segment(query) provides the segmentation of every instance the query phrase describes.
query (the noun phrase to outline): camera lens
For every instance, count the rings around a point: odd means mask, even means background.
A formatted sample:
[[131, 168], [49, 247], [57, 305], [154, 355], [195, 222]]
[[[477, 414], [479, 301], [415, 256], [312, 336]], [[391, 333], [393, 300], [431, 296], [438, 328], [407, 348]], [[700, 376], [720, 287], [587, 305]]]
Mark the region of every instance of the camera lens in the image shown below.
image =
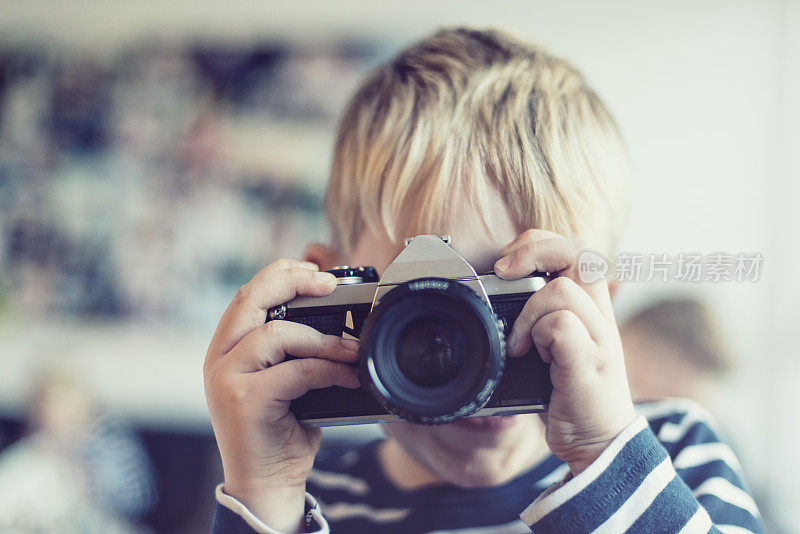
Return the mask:
[[458, 282], [439, 279], [418, 279], [398, 286], [387, 293], [369, 316], [362, 332], [361, 359], [363, 381], [389, 412], [414, 422], [429, 423], [443, 423], [474, 413], [486, 403], [499, 379], [504, 359], [501, 329], [489, 306], [470, 288]]
[[424, 316], [414, 320], [403, 329], [398, 337], [397, 359], [399, 368], [408, 379], [421, 386], [430, 387], [440, 387], [452, 381], [463, 367], [467, 349], [466, 345], [467, 337], [460, 325], [443, 320], [441, 316]]

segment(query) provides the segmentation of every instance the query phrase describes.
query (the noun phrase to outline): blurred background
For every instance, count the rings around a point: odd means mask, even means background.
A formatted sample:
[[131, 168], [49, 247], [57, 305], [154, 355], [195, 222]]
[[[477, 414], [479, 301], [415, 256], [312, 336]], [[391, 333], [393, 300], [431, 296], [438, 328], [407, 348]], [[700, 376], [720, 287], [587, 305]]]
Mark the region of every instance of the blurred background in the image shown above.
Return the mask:
[[[773, 532], [797, 532], [800, 518], [799, 420], [795, 393], [800, 376], [799, 243], [800, 147], [800, 0], [673, 2], [420, 2], [377, 4], [363, 0], [336, 2], [135, 2], [6, 0], [0, 7], [0, 449], [0, 487], [18, 488], [16, 500], [0, 498], [0, 519], [12, 517], [22, 529], [76, 513], [105, 532], [197, 532], [208, 528], [221, 471], [204, 401], [201, 364], [216, 322], [237, 288], [271, 259], [300, 255], [306, 243], [327, 236], [321, 208], [335, 122], [351, 91], [367, 71], [408, 43], [444, 25], [495, 26], [540, 43], [580, 68], [616, 116], [629, 148], [637, 182], [629, 228], [620, 246], [625, 254], [761, 254], [760, 275], [747, 281], [628, 281], [615, 298], [637, 396], [684, 395], [701, 400], [716, 417], [741, 459], [760, 508]], [[44, 486], [74, 468], [87, 499], [50, 499], [58, 504], [39, 509], [25, 491], [31, 465]], [[52, 462], [52, 449], [68, 450], [67, 458]], [[61, 521], [58, 532], [79, 532]], [[93, 495], [118, 494], [114, 503]]]

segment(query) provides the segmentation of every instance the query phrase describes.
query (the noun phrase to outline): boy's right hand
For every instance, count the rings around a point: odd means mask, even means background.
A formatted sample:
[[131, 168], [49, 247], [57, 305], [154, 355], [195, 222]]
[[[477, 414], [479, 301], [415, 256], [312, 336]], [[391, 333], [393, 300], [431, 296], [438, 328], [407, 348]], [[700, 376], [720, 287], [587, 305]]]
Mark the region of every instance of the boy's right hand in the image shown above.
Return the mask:
[[[267, 310], [300, 295], [321, 297], [330, 294], [336, 287], [335, 276], [319, 271], [314, 263], [283, 259], [271, 263], [238, 291], [219, 323], [207, 353], [204, 366], [205, 390], [212, 423], [221, 455], [224, 473], [224, 491], [241, 502], [264, 523], [276, 530], [294, 532], [300, 527], [304, 512], [305, 483], [320, 443], [320, 429], [301, 426], [289, 410], [290, 401], [313, 389], [336, 385], [351, 388], [358, 387], [357, 369], [350, 364], [357, 361], [357, 342], [330, 335], [324, 335], [308, 326], [286, 321], [271, 321], [265, 324]], [[298, 358], [285, 361], [286, 353]]]

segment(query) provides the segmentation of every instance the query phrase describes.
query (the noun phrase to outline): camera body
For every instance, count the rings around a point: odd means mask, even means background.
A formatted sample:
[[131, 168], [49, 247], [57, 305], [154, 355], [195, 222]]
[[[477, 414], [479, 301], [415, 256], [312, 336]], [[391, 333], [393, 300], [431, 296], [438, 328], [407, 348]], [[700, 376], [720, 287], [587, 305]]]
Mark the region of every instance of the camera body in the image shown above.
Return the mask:
[[360, 339], [359, 357], [360, 389], [349, 389], [336, 386], [311, 391], [291, 403], [291, 410], [299, 421], [315, 426], [324, 426], [405, 420], [422, 424], [443, 424], [468, 416], [504, 415], [546, 411], [552, 389], [548, 368], [534, 348], [520, 358], [506, 358], [505, 337], [530, 296], [548, 281], [545, 274], [536, 273], [517, 280], [504, 280], [491, 273], [480, 275], [452, 248], [448, 237], [421, 235], [407, 240], [405, 248], [388, 267], [380, 279], [373, 267], [338, 267], [330, 271], [337, 277], [337, 287], [330, 295], [323, 297], [299, 297], [269, 310], [267, 320], [286, 320], [308, 325], [323, 333]]

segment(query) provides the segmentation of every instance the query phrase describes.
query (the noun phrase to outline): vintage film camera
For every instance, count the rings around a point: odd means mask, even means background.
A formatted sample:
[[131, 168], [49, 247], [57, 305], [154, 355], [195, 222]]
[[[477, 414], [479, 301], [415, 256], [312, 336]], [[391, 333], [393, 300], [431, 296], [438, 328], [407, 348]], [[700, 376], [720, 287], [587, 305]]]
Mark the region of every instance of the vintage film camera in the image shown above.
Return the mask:
[[506, 358], [504, 339], [529, 297], [547, 282], [546, 276], [538, 273], [516, 280], [504, 280], [490, 273], [479, 276], [468, 262], [452, 248], [448, 237], [422, 235], [406, 240], [406, 247], [388, 267], [380, 280], [372, 267], [342, 267], [331, 270], [339, 282], [333, 293], [324, 297], [299, 297], [269, 310], [267, 320], [286, 320], [308, 325], [326, 334], [353, 336], [360, 339], [359, 359], [361, 388], [348, 389], [335, 386], [311, 391], [291, 403], [291, 410], [299, 421], [316, 426], [323, 426], [403, 420], [424, 424], [448, 423], [465, 416], [504, 415], [546, 411], [551, 390], [548, 365], [544, 364], [534, 348], [521, 358]]

